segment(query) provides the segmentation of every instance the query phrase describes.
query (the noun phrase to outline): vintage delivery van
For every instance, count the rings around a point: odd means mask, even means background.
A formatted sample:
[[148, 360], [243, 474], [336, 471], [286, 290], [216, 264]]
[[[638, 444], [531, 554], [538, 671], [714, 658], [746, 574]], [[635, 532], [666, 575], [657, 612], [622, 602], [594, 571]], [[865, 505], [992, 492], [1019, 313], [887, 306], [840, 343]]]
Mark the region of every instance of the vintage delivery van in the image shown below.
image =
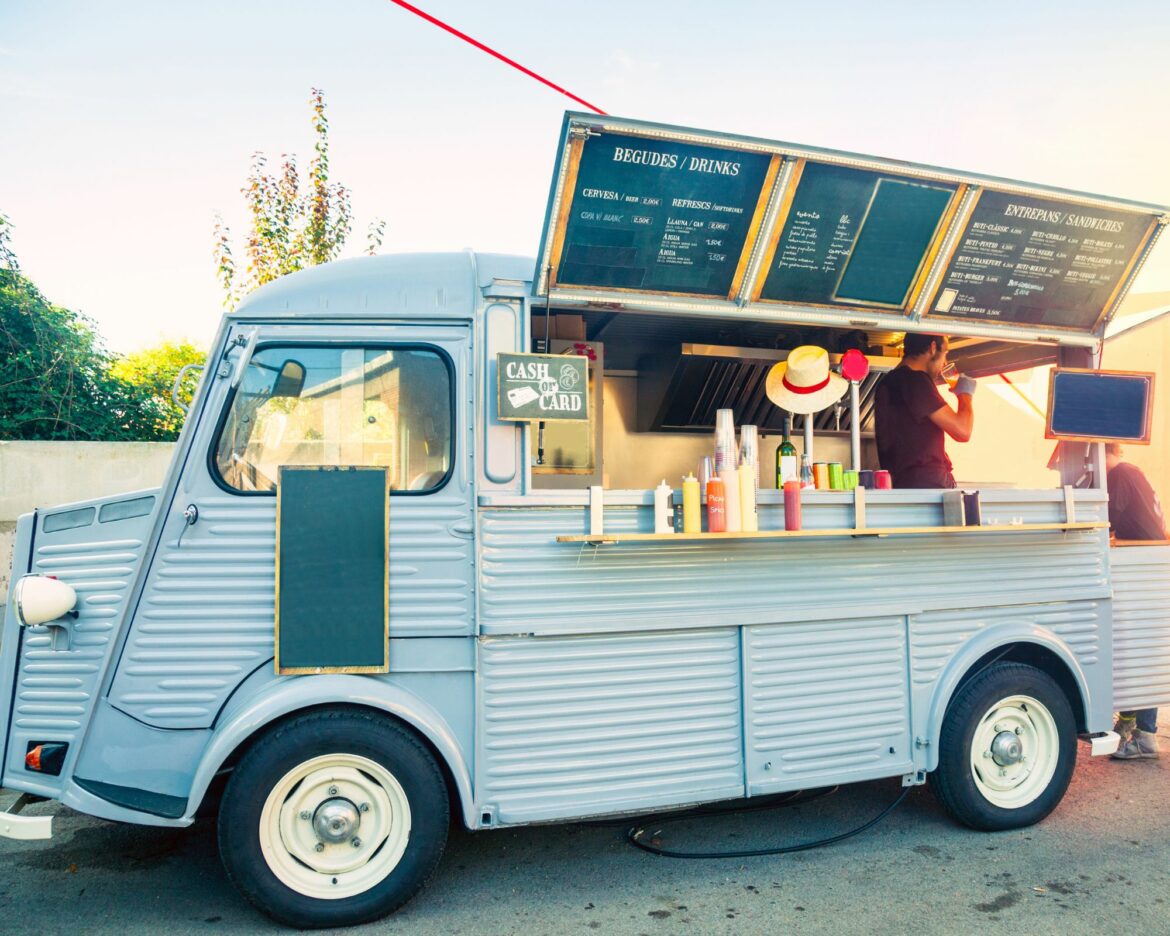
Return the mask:
[[[181, 827], [215, 804], [227, 874], [262, 911], [295, 926], [343, 925], [376, 918], [408, 900], [436, 867], [453, 817], [472, 830], [651, 810], [885, 777], [932, 786], [957, 820], [988, 831], [1036, 823], [1060, 803], [1082, 739], [1095, 756], [1115, 750], [1114, 710], [1170, 703], [1170, 546], [1110, 546], [1102, 453], [1100, 424], [1077, 424], [1105, 407], [1109, 426], [1149, 421], [1094, 385], [1068, 411], [1060, 474], [1042, 491], [978, 485], [980, 516], [956, 514], [954, 492], [939, 490], [807, 490], [801, 530], [789, 531], [769, 467], [785, 417], [764, 395], [766, 373], [796, 345], [862, 349], [871, 367], [847, 405], [806, 419], [804, 445], [823, 459], [874, 469], [872, 397], [905, 332], [947, 333], [959, 368], [976, 377], [1047, 363], [1091, 371], [1105, 330], [1168, 215], [1163, 208], [852, 154], [582, 114], [566, 115], [538, 259], [467, 253], [369, 257], [307, 270], [263, 287], [223, 319], [162, 487], [35, 511], [20, 518], [0, 658], [0, 781], [28, 796], [0, 819], [0, 834], [47, 839], [50, 818], [17, 814], [32, 796], [110, 820]], [[710, 450], [717, 409], [763, 432], [757, 532], [655, 534], [653, 487], [692, 471]]]

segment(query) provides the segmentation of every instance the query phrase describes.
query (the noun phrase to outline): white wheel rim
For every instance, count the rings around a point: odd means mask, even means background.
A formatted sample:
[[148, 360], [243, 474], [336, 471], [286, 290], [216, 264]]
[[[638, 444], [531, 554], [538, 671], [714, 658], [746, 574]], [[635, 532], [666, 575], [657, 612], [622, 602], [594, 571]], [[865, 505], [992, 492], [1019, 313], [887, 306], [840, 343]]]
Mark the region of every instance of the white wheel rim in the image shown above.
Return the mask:
[[977, 725], [971, 745], [970, 765], [975, 784], [985, 799], [994, 806], [1006, 809], [1018, 809], [1034, 801], [1048, 786], [1056, 770], [1059, 757], [1059, 734], [1055, 720], [1049, 710], [1035, 698], [1023, 695], [1014, 695], [999, 701], [986, 712]]
[[[399, 863], [409, 841], [411, 814], [405, 791], [393, 775], [375, 761], [357, 755], [340, 753], [320, 756], [301, 763], [284, 775], [268, 794], [260, 817], [259, 834], [262, 852], [270, 869], [282, 883], [300, 894], [320, 899], [341, 899], [363, 893], [387, 877]], [[325, 841], [318, 833], [314, 819], [323, 803], [350, 803], [358, 821], [344, 841]]]

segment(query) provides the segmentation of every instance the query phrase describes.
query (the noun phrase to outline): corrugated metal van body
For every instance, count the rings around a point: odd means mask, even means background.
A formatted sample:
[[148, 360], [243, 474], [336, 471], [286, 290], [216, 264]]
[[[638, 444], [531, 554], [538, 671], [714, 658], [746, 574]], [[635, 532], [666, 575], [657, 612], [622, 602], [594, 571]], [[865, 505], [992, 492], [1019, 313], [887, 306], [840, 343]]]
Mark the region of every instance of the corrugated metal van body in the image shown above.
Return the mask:
[[[480, 512], [480, 630], [477, 800], [506, 822], [568, 817], [900, 775], [929, 767], [914, 741], [927, 734], [936, 688], [971, 640], [986, 629], [1044, 635], [1076, 661], [1097, 698], [1097, 720], [1107, 719], [1111, 670], [1107, 626], [1110, 595], [1105, 530], [712, 542], [656, 541], [595, 547], [556, 543], [557, 535], [585, 533], [586, 507], [541, 504], [538, 496], [528, 501], [483, 497]], [[906, 503], [901, 491], [872, 498], [870, 525], [939, 525], [929, 506]], [[996, 509], [1029, 522], [1058, 521], [1056, 499], [1013, 492], [1018, 504], [1001, 494]], [[650, 506], [630, 502], [605, 509], [606, 533], [652, 531]], [[848, 526], [845, 497], [830, 496], [805, 506], [806, 528]], [[775, 506], [763, 505], [761, 526], [779, 527]], [[1078, 519], [1095, 519], [1100, 505], [1088, 502]], [[833, 745], [824, 745], [825, 725], [833, 725]]]
[[1114, 705], [1119, 711], [1170, 705], [1170, 545], [1121, 547], [1110, 550], [1114, 597], [1113, 601]]
[[[52, 796], [59, 794], [79, 754], [79, 744], [98, 697], [101, 677], [111, 656], [157, 510], [157, 491], [140, 491], [56, 508], [36, 515], [30, 571], [35, 574], [56, 576], [76, 589], [78, 617], [71, 623], [72, 635], [67, 644], [61, 637], [55, 649], [47, 629], [21, 630], [14, 635], [21, 644], [4, 776], [6, 785]], [[71, 745], [60, 777], [29, 773], [24, 768], [24, 757], [30, 741], [62, 741]]]
[[[200, 523], [162, 542], [110, 693], [114, 706], [148, 725], [169, 728], [207, 728], [247, 674], [273, 659], [275, 572], [275, 502], [273, 498], [237, 498], [219, 492], [200, 499]], [[466, 519], [466, 497], [458, 492], [442, 492], [423, 498], [392, 497], [390, 545], [390, 618], [394, 637], [468, 636], [474, 621], [465, 579], [443, 574], [451, 567], [471, 567], [472, 542], [445, 535], [447, 525]]]

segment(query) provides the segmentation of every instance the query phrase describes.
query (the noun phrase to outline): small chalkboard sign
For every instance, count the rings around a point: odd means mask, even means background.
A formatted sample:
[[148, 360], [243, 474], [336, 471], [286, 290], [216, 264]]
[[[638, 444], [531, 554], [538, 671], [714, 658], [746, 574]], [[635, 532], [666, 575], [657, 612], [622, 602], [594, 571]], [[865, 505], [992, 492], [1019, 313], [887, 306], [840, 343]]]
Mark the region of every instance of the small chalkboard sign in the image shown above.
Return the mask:
[[388, 673], [388, 598], [389, 508], [387, 469], [383, 467], [280, 467], [277, 487], [275, 668], [278, 674], [351, 673]]
[[1058, 200], [989, 190], [982, 193], [950, 260], [928, 314], [948, 318], [1084, 330], [1093, 329], [1106, 312], [1157, 220], [1155, 215], [1079, 205]]
[[497, 357], [497, 372], [498, 394], [497, 419], [513, 421], [589, 421], [588, 358], [583, 356], [517, 353], [499, 353]]
[[578, 162], [569, 168], [571, 184], [555, 276], [555, 286], [605, 288], [730, 298], [752, 224], [763, 211], [765, 181], [779, 156], [620, 133], [595, 133], [583, 142]]
[[1076, 441], [1123, 441], [1148, 445], [1151, 437], [1154, 373], [1073, 369], [1055, 369], [1050, 381], [1046, 438]]
[[809, 162], [804, 165], [760, 296], [762, 300], [802, 303], [903, 307], [957, 188], [954, 184], [916, 179], [823, 163]]

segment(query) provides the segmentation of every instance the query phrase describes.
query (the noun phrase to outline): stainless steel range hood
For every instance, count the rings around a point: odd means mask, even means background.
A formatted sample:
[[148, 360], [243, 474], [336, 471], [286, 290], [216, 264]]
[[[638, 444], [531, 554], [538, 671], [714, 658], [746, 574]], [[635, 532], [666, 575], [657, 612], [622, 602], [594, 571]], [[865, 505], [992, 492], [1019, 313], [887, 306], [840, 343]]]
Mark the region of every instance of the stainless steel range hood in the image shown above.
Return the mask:
[[[717, 409], [728, 408], [734, 411], [736, 425], [755, 424], [764, 432], [782, 432], [785, 412], [773, 404], [765, 394], [767, 373], [774, 364], [787, 358], [788, 351], [768, 349], [684, 343], [678, 353], [668, 353], [642, 359], [639, 364], [637, 422], [639, 431], [677, 432], [704, 432], [713, 430]], [[897, 365], [899, 358], [870, 356], [870, 373], [860, 388], [861, 430], [872, 428], [873, 392], [882, 374]], [[847, 395], [839, 418], [833, 407], [814, 416], [814, 424], [818, 431], [847, 431], [851, 428]], [[840, 355], [830, 355], [834, 365], [840, 361]]]

